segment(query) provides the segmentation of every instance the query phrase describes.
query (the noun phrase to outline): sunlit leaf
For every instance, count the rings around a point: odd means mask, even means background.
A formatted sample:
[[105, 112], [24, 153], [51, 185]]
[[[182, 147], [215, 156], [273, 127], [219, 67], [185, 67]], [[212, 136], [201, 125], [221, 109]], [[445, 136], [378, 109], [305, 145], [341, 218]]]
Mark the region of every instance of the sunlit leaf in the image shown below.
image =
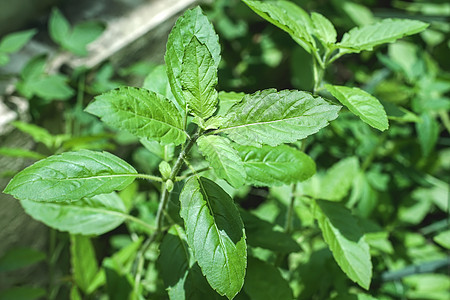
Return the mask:
[[262, 1], [244, 0], [245, 3], [254, 11], [263, 18], [283, 30], [290, 34], [292, 38], [304, 48], [309, 53], [316, 50], [314, 38], [312, 37], [313, 29], [312, 21], [307, 13], [297, 5], [290, 1], [279, 0], [277, 1]]
[[241, 289], [244, 282], [247, 257], [244, 227], [237, 208], [228, 194], [219, 186], [209, 179], [193, 177], [186, 182], [180, 196], [180, 214], [184, 221], [188, 244], [193, 251], [195, 257], [202, 271], [212, 288], [220, 294], [225, 295], [231, 300]]
[[280, 145], [276, 147], [264, 146], [260, 148], [249, 146], [243, 146], [238, 144], [234, 144], [235, 149], [238, 151], [241, 158], [247, 175], [246, 182], [253, 185], [260, 186], [267, 186], [287, 184], [303, 181], [313, 176], [316, 170], [314, 161], [306, 154], [287, 145]]
[[259, 147], [265, 144], [272, 146], [297, 141], [317, 132], [322, 128], [328, 125], [330, 121], [336, 119], [340, 106], [332, 105], [319, 97], [315, 97], [308, 93], [294, 90], [287, 90], [277, 91], [274, 89], [267, 89], [250, 95], [246, 95], [241, 102], [235, 104], [228, 112], [227, 119], [222, 127], [217, 131], [227, 134], [231, 139], [240, 144]]
[[206, 45], [201, 43], [195, 35], [190, 42], [185, 48], [183, 59], [182, 71], [180, 75], [183, 95], [190, 111], [195, 115], [205, 119], [209, 117], [215, 112], [218, 100], [218, 94], [215, 88], [218, 82], [217, 73], [217, 67], [211, 54]]
[[177, 145], [183, 143], [186, 138], [186, 134], [183, 129], [183, 125], [182, 118], [174, 104], [160, 94], [144, 89], [128, 87], [123, 87], [97, 96], [94, 101], [84, 110], [99, 117], [106, 123], [119, 129], [128, 131], [138, 137], [155, 140], [165, 144], [173, 143]]
[[9, 183], [4, 192], [12, 195], [18, 199], [25, 200], [49, 202], [70, 201], [78, 200], [84, 197], [90, 197], [96, 195], [123, 189], [134, 181], [136, 174], [135, 169], [123, 160], [107, 152], [99, 152], [87, 150], [81, 150], [74, 152], [66, 152], [62, 154], [51, 156], [37, 162], [18, 173]]
[[321, 200], [317, 200], [313, 208], [315, 217], [317, 220], [323, 236], [333, 254], [334, 258], [340, 267], [349, 278], [365, 289], [369, 288], [372, 276], [372, 265], [369, 251], [369, 247], [364, 238], [359, 226], [347, 208], [337, 203]]
[[343, 36], [342, 41], [337, 45], [346, 53], [355, 52], [357, 53], [364, 50], [371, 50], [378, 45], [392, 42], [405, 36], [416, 34], [426, 29], [430, 25], [428, 24], [417, 20], [401, 19], [385, 19], [376, 23], [353, 28]]
[[179, 107], [186, 111], [186, 101], [182, 92], [181, 75], [184, 62], [184, 55], [185, 49], [191, 41], [194, 35], [200, 43], [205, 45], [210, 52], [214, 67], [217, 68], [220, 61], [220, 45], [218, 41], [218, 37], [214, 30], [213, 25], [203, 13], [199, 6], [185, 12], [177, 21], [169, 36], [166, 48], [165, 60], [167, 68], [167, 72], [173, 95], [174, 95]]
[[74, 202], [61, 202], [53, 203], [22, 200], [20, 202], [26, 212], [35, 219], [44, 223], [48, 226], [62, 231], [66, 231], [73, 234], [94, 235], [99, 235], [108, 232], [122, 224], [126, 218], [126, 209], [120, 197], [116, 193], [98, 195], [91, 198], [87, 198]]
[[201, 136], [197, 141], [200, 151], [204, 154], [206, 159], [214, 169], [216, 173], [219, 177], [228, 181], [233, 186], [237, 188], [244, 184], [246, 175], [243, 163], [237, 151], [231, 146], [231, 142], [227, 139], [216, 135]]
[[329, 85], [325, 85], [326, 89], [343, 104], [353, 113], [361, 118], [364, 122], [381, 131], [387, 130], [389, 126], [387, 116], [383, 106], [375, 97], [364, 91], [356, 87], [352, 88], [344, 86]]

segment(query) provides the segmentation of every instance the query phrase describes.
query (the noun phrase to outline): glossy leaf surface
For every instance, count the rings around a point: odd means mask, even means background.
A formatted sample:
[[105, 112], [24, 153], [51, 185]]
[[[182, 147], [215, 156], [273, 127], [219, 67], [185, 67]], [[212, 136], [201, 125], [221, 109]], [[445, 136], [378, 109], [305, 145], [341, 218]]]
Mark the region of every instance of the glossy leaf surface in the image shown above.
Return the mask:
[[323, 43], [328, 44], [332, 44], [336, 43], [337, 33], [333, 25], [327, 18], [322, 15], [318, 13], [312, 12], [311, 17], [315, 31], [315, 34]]
[[340, 267], [349, 278], [367, 290], [370, 285], [372, 274], [372, 266], [369, 248], [361, 231], [360, 227], [348, 209], [337, 203], [321, 200], [317, 200], [314, 205], [314, 215], [317, 220], [325, 241], [328, 245], [333, 254], [334, 258]]
[[353, 113], [361, 118], [364, 122], [381, 131], [388, 129], [389, 125], [385, 109], [378, 99], [366, 92], [356, 87], [352, 88], [344, 86], [326, 85], [326, 89], [344, 105]]
[[72, 201], [78, 200], [84, 197], [89, 197], [100, 194], [107, 193], [117, 190], [121, 190], [133, 182], [136, 176], [136, 170], [126, 162], [119, 158], [107, 152], [99, 152], [87, 150], [82, 150], [74, 152], [66, 152], [59, 155], [55, 155], [39, 161], [18, 173], [9, 183], [4, 192], [12, 195], [20, 200], [27, 200], [49, 202]]
[[126, 218], [126, 210], [121, 198], [116, 193], [98, 195], [91, 198], [87, 198], [74, 202], [62, 202], [54, 203], [38, 202], [26, 200], [21, 200], [20, 203], [26, 212], [35, 219], [44, 223], [48, 226], [61, 231], [66, 231], [73, 234], [94, 235], [99, 235], [108, 232], [122, 224]]
[[277, 1], [260, 1], [244, 0], [245, 3], [254, 11], [263, 18], [283, 30], [290, 34], [293, 39], [303, 47], [306, 51], [310, 53], [315, 50], [315, 43], [314, 38], [310, 35], [313, 31], [313, 26], [309, 15], [300, 7], [290, 1], [279, 0]]
[[243, 163], [237, 151], [231, 146], [231, 142], [227, 139], [217, 135], [201, 136], [197, 141], [199, 149], [216, 172], [217, 176], [228, 181], [233, 186], [237, 188], [244, 184], [246, 175]]
[[245, 96], [242, 101], [234, 105], [228, 112], [228, 118], [225, 123], [219, 130], [219, 132], [224, 132], [233, 140], [239, 144], [259, 147], [265, 144], [272, 146], [297, 141], [317, 132], [322, 128], [328, 125], [330, 121], [336, 119], [340, 106], [332, 105], [328, 103], [320, 97], [314, 97], [310, 94], [305, 92], [293, 90], [283, 90], [278, 92], [274, 89], [268, 89]]
[[316, 170], [314, 161], [306, 154], [287, 145], [280, 145], [276, 147], [264, 146], [260, 148], [249, 146], [243, 146], [235, 143], [234, 146], [238, 151], [241, 158], [247, 175], [246, 182], [258, 186], [267, 186], [287, 184], [305, 180], [313, 176]]
[[167, 69], [167, 73], [173, 94], [180, 108], [186, 109], [186, 102], [182, 91], [181, 76], [185, 49], [191, 41], [194, 36], [197, 38], [200, 43], [206, 45], [211, 55], [213, 61], [213, 65], [217, 68], [220, 61], [220, 46], [217, 35], [211, 23], [203, 13], [200, 7], [197, 7], [190, 10], [187, 10], [177, 21], [169, 36], [167, 44], [165, 58]]
[[337, 45], [343, 49], [342, 52], [355, 52], [357, 53], [364, 50], [372, 50], [375, 46], [386, 43], [389, 43], [408, 35], [416, 34], [424, 30], [428, 27], [428, 24], [417, 20], [399, 19], [385, 19], [376, 23], [353, 28], [343, 36], [342, 41]]
[[218, 94], [215, 88], [218, 82], [217, 73], [217, 67], [211, 54], [206, 45], [201, 43], [197, 37], [193, 36], [191, 41], [186, 47], [184, 52], [182, 70], [180, 77], [183, 95], [187, 103], [189, 110], [195, 115], [205, 119], [209, 117], [215, 112], [218, 100]]
[[212, 288], [222, 295], [226, 295], [231, 300], [241, 289], [244, 282], [247, 257], [245, 235], [243, 224], [236, 206], [228, 194], [219, 186], [209, 179], [192, 177], [185, 184], [180, 196], [180, 214], [184, 221], [188, 243], [202, 271]]
[[154, 92], [143, 89], [128, 87], [124, 87], [103, 94], [96, 97], [94, 101], [86, 109], [86, 111], [99, 117], [106, 123], [121, 130], [126, 130], [138, 137], [151, 139], [166, 144], [173, 143], [177, 145], [182, 143], [186, 140], [186, 135], [183, 129], [183, 124], [181, 116], [173, 103], [161, 95]]

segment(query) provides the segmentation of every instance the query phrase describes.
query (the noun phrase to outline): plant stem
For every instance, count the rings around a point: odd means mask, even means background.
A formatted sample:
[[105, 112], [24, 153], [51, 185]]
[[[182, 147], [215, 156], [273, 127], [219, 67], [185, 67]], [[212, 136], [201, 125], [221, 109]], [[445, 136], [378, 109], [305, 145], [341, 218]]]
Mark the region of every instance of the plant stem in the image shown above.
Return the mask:
[[175, 181], [180, 181], [186, 179], [186, 178], [191, 176], [195, 174], [210, 170], [212, 168], [210, 167], [205, 167], [198, 170], [195, 170], [184, 175], [180, 176], [176, 176]]
[[297, 184], [293, 183], [295, 184], [292, 184], [291, 193], [290, 203], [286, 214], [286, 220], [285, 225], [284, 232], [288, 234], [291, 233], [293, 225], [293, 218], [295, 202], [295, 199]]
[[[169, 178], [171, 181], [175, 181], [177, 176], [183, 165], [185, 158], [199, 136], [199, 134], [195, 134], [188, 142], [183, 149], [179, 155], [173, 167]], [[163, 210], [166, 208], [170, 193], [167, 189], [165, 181], [164, 183], [163, 181], [161, 194], [160, 201], [157, 213], [156, 220], [157, 229], [155, 233], [159, 234], [158, 233], [162, 227], [163, 223]]]
[[126, 214], [125, 217], [127, 219], [130, 221], [134, 222], [141, 225], [141, 226], [145, 227], [151, 231], [157, 230], [156, 229], [156, 227], [150, 225], [140, 219], [135, 217], [131, 215]]
[[[162, 183], [160, 200], [156, 217], [156, 228], [152, 235], [145, 241], [138, 256], [137, 268], [136, 272], [134, 289], [135, 295], [138, 295], [140, 282], [144, 264], [145, 254], [148, 249], [151, 245], [159, 236], [162, 230], [164, 222], [164, 213], [169, 199], [170, 193], [167, 188], [165, 180]], [[176, 181], [175, 180], [183, 165], [185, 159], [188, 153], [199, 137], [200, 133], [196, 133], [187, 143], [180, 153], [172, 169], [172, 171], [168, 180]]]
[[155, 176], [147, 174], [135, 174], [136, 178], [152, 180], [154, 181], [163, 182], [163, 179], [161, 177], [157, 176]]

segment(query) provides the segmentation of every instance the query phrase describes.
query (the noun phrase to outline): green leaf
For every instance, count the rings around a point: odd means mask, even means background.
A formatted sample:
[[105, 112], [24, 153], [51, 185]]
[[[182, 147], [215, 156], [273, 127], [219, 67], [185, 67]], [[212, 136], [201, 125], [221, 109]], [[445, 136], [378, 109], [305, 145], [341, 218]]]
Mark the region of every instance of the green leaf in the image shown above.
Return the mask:
[[173, 103], [157, 93], [143, 89], [128, 87], [123, 87], [97, 96], [94, 101], [85, 110], [90, 113], [100, 117], [102, 121], [121, 130], [126, 130], [138, 137], [152, 139], [165, 144], [173, 143], [177, 145], [183, 143], [186, 138], [186, 134], [183, 129], [183, 125], [182, 118]]
[[187, 274], [191, 264], [191, 257], [192, 255], [186, 241], [186, 237], [183, 229], [178, 225], [173, 225], [163, 239], [160, 245], [160, 255], [158, 259], [158, 264], [161, 276], [161, 277], [168, 292], [170, 299], [185, 299], [185, 291], [184, 287]]
[[5, 65], [9, 63], [10, 59], [9, 55], [4, 53], [0, 52], [0, 66], [1, 66]]
[[67, 20], [57, 8], [53, 8], [49, 21], [49, 32], [50, 36], [56, 43], [61, 44], [67, 39], [70, 34], [71, 29], [70, 26], [69, 22]]
[[0, 42], [0, 52], [7, 53], [12, 53], [18, 51], [35, 35], [37, 31], [34, 29], [29, 30], [16, 32], [7, 35], [2, 38]]
[[123, 160], [107, 152], [98, 152], [87, 150], [81, 150], [74, 152], [68, 152], [58, 155], [51, 156], [37, 162], [18, 173], [9, 183], [4, 192], [10, 194], [20, 200], [26, 200], [50, 202], [73, 201], [83, 198], [105, 193], [109, 193], [115, 190], [121, 190], [133, 182], [137, 173], [135, 169]]
[[26, 200], [21, 200], [20, 202], [26, 212], [35, 219], [44, 223], [48, 226], [62, 231], [66, 231], [73, 234], [94, 235], [100, 235], [110, 231], [124, 222], [127, 217], [126, 210], [121, 198], [115, 193], [97, 195], [91, 198], [85, 198], [76, 202], [60, 202], [56, 203], [38, 202]]
[[344, 198], [347, 194], [353, 183], [354, 178], [357, 176], [359, 168], [359, 163], [357, 157], [350, 157], [340, 161], [332, 166], [327, 172], [325, 176], [321, 179], [320, 190], [319, 188], [318, 198], [320, 199], [332, 201], [339, 201]]
[[359, 26], [363, 25], [367, 25], [373, 23], [375, 19], [373, 14], [371, 10], [367, 7], [363, 5], [356, 3], [348, 1], [345, 1], [342, 6], [343, 10], [354, 23]]
[[316, 168], [314, 161], [306, 154], [287, 145], [280, 145], [276, 147], [264, 146], [260, 148], [249, 146], [243, 146], [238, 144], [234, 144], [235, 149], [239, 152], [239, 154], [242, 159], [245, 170], [247, 174], [246, 182], [253, 185], [260, 186], [267, 186], [289, 184], [305, 180], [314, 175]]
[[[185, 282], [184, 287], [184, 291], [183, 295], [175, 294], [172, 300], [186, 299], [193, 300], [206, 300], [204, 299], [213, 300], [217, 300], [226, 299], [226, 297], [221, 296], [215, 291], [211, 287], [208, 282], [203, 275], [201, 269], [196, 262], [189, 270]], [[233, 299], [238, 300], [238, 296]], [[182, 299], [182, 295], [186, 297]]]
[[277, 252], [286, 253], [297, 252], [301, 250], [300, 246], [294, 240], [291, 236], [283, 232], [281, 228], [276, 229], [274, 225], [244, 210], [240, 210], [240, 213], [243, 220], [247, 236], [247, 241], [250, 246], [259, 247]]
[[124, 273], [120, 270], [117, 270], [110, 259], [105, 259], [103, 262], [103, 266], [105, 270], [106, 284], [107, 299], [113, 300], [132, 299], [131, 294], [133, 290], [133, 280], [130, 273]]
[[289, 1], [264, 1], [266, 2], [259, 1], [243, 0], [251, 9], [263, 18], [291, 35], [292, 38], [309, 53], [316, 50], [314, 38], [310, 35], [314, 32], [313, 26], [308, 14], [305, 11], [295, 4]]
[[314, 215], [317, 220], [325, 241], [328, 245], [333, 254], [334, 258], [340, 267], [349, 278], [367, 290], [370, 285], [372, 274], [372, 266], [369, 248], [361, 231], [359, 226], [349, 210], [340, 204], [328, 201], [316, 200], [313, 207]]
[[28, 286], [22, 286], [18, 287], [14, 287], [0, 291], [0, 300], [12, 300], [10, 299], [19, 300], [27, 300], [42, 299], [46, 294], [46, 293], [45, 289], [32, 287]]
[[247, 295], [252, 299], [294, 299], [293, 294], [288, 282], [283, 277], [278, 269], [274, 266], [258, 259], [257, 258], [249, 257], [248, 262], [248, 266], [245, 284], [243, 288]]
[[72, 270], [73, 278], [75, 282], [80, 289], [86, 293], [91, 283], [97, 275], [98, 269], [98, 265], [96, 257], [94, 248], [90, 238], [84, 236], [78, 235], [71, 235], [71, 244], [70, 248], [71, 256], [70, 254]]
[[311, 15], [312, 22], [315, 30], [315, 33], [320, 40], [326, 45], [328, 44], [332, 44], [336, 43], [337, 34], [335, 29], [333, 25], [327, 18], [322, 15], [318, 13], [313, 12]]
[[29, 248], [13, 248], [4, 254], [0, 259], [0, 272], [5, 272], [12, 271], [26, 267], [32, 265], [41, 261], [45, 259], [46, 257], [45, 253]]
[[69, 36], [65, 37], [61, 44], [64, 48], [73, 53], [82, 56], [88, 55], [86, 48], [87, 45], [97, 39], [103, 32], [105, 27], [101, 23], [93, 21], [88, 21], [75, 25]]
[[218, 95], [219, 101], [219, 107], [216, 115], [219, 116], [225, 117], [227, 114], [230, 108], [235, 104], [241, 101], [245, 95], [245, 93], [228, 92], [220, 91]]
[[405, 36], [416, 34], [426, 29], [430, 24], [415, 20], [403, 19], [385, 19], [376, 23], [353, 28], [348, 32], [344, 34], [341, 42], [337, 44], [342, 49], [341, 52], [348, 53], [358, 53], [361, 51], [367, 50], [372, 51], [374, 46], [392, 42]]
[[179, 110], [182, 111], [175, 99], [172, 93], [167, 74], [165, 65], [159, 65], [152, 70], [146, 77], [143, 84], [143, 88], [145, 88], [161, 95], [172, 101]]
[[381, 103], [374, 97], [368, 93], [356, 87], [352, 88], [344, 86], [329, 85], [325, 85], [327, 90], [343, 104], [354, 114], [360, 117], [364, 122], [381, 131], [388, 129], [389, 125], [386, 113]]
[[192, 177], [185, 184], [180, 196], [180, 214], [184, 221], [188, 244], [193, 251], [194, 256], [212, 288], [220, 294], [225, 295], [231, 300], [241, 289], [244, 282], [247, 257], [244, 227], [236, 206], [228, 194], [219, 186], [210, 180], [203, 177], [198, 178]]
[[210, 135], [206, 136], [201, 136], [197, 141], [199, 149], [216, 172], [217, 176], [228, 181], [233, 187], [238, 188], [244, 184], [246, 175], [244, 167], [241, 158], [235, 149], [231, 146], [231, 142], [227, 139], [216, 135]]
[[58, 74], [54, 74], [56, 75], [45, 76], [40, 79], [36, 81], [29, 82], [27, 86], [33, 93], [42, 98], [48, 100], [66, 100], [70, 98], [74, 93], [73, 89], [68, 85], [68, 77]]
[[213, 25], [203, 13], [199, 6], [185, 12], [177, 21], [169, 36], [166, 48], [165, 60], [167, 68], [167, 73], [173, 94], [180, 108], [186, 111], [186, 101], [182, 92], [181, 75], [184, 62], [184, 55], [185, 49], [191, 41], [194, 35], [200, 43], [205, 45], [210, 52], [213, 62], [214, 67], [217, 68], [220, 61], [220, 46], [217, 35], [214, 30]]
[[436, 300], [447, 299], [449, 295], [450, 285], [450, 277], [447, 271], [447, 274], [434, 273], [416, 274], [412, 274], [403, 278], [402, 279], [402, 283], [405, 287], [406, 294], [404, 294], [406, 299], [432, 299]]
[[16, 148], [0, 147], [0, 156], [17, 157], [26, 158], [37, 159], [37, 160], [45, 158], [46, 156], [41, 154], [37, 152], [32, 151], [20, 148]]
[[17, 83], [16, 87], [21, 94], [28, 98], [30, 98], [36, 95], [46, 100], [65, 100], [71, 97], [75, 93], [67, 83], [68, 79], [65, 75], [57, 74], [51, 75], [45, 74], [46, 62], [46, 56], [36, 56], [28, 62], [21, 72], [21, 76], [23, 80]]
[[435, 119], [430, 113], [422, 113], [420, 116], [421, 121], [415, 124], [419, 142], [424, 156], [428, 156], [433, 150], [436, 144], [439, 137], [439, 123]]
[[447, 249], [450, 249], [450, 230], [446, 230], [433, 237], [433, 240], [437, 243], [443, 247]]
[[259, 147], [264, 144], [272, 146], [276, 146], [283, 143], [289, 143], [297, 141], [317, 132], [322, 128], [328, 125], [328, 122], [337, 118], [340, 106], [328, 104], [326, 101], [319, 97], [314, 97], [310, 94], [305, 92], [293, 90], [283, 90], [278, 92], [274, 89], [268, 89], [245, 96], [242, 101], [234, 105], [228, 112], [228, 118], [225, 123], [218, 131], [226, 133], [231, 139], [240, 144]]
[[23, 132], [30, 135], [33, 139], [36, 142], [40, 142], [44, 144], [47, 148], [52, 148], [54, 144], [55, 139], [53, 135], [44, 128], [33, 124], [20, 121], [15, 121], [11, 123], [18, 129]]
[[73, 286], [72, 287], [70, 291], [70, 300], [81, 300], [83, 299], [79, 291], [75, 285]]
[[188, 107], [193, 113], [195, 115], [205, 119], [209, 117], [215, 112], [218, 100], [218, 94], [215, 88], [218, 82], [217, 73], [217, 67], [211, 54], [206, 45], [201, 43], [196, 36], [193, 36], [189, 44], [185, 47], [183, 59], [182, 69], [180, 77], [183, 95]]

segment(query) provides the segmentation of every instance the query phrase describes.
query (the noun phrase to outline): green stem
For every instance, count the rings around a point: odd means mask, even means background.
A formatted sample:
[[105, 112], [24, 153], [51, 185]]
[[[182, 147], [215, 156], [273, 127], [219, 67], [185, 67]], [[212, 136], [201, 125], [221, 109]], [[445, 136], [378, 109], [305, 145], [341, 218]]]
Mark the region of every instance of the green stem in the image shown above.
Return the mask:
[[135, 217], [131, 215], [125, 214], [124, 217], [130, 221], [134, 222], [141, 225], [141, 226], [145, 227], [151, 231], [155, 231], [156, 229], [157, 228], [146, 223], [140, 219]]
[[292, 184], [291, 191], [291, 195], [290, 202], [286, 215], [286, 221], [285, 225], [284, 232], [288, 234], [291, 233], [293, 225], [293, 219], [295, 204], [295, 199], [297, 184]]
[[[135, 295], [138, 295], [140, 282], [144, 264], [145, 254], [148, 249], [151, 245], [159, 236], [162, 231], [163, 226], [164, 222], [164, 213], [169, 199], [170, 193], [167, 188], [165, 180], [162, 184], [160, 200], [156, 217], [156, 226], [155, 230], [151, 236], [147, 239], [142, 247], [140, 252], [138, 256], [138, 260], [134, 286]], [[190, 139], [180, 153], [172, 169], [172, 171], [168, 180], [176, 181], [175, 180], [183, 165], [185, 159], [188, 153], [191, 149], [195, 143], [198, 138], [200, 133], [197, 133]]]
[[[77, 100], [76, 105], [75, 107], [76, 111], [82, 111], [83, 109], [83, 103], [85, 87], [85, 73], [82, 73], [79, 78], [78, 82], [77, 93]], [[73, 132], [75, 136], [79, 136], [81, 131], [81, 125], [77, 118], [74, 118], [74, 125]]]
[[[195, 143], [200, 134], [196, 134], [190, 139], [181, 152], [178, 157], [172, 169], [169, 179], [174, 182], [182, 166], [183, 166], [184, 160], [190, 150]], [[170, 192], [167, 190], [165, 181], [163, 182], [161, 196], [156, 218], [157, 229], [156, 233], [158, 233], [163, 224], [163, 211], [167, 205], [168, 200]]]
[[201, 173], [202, 172], [207, 171], [211, 169], [211, 167], [206, 167], [198, 170], [195, 170], [191, 172], [187, 173], [184, 175], [180, 176], [176, 176], [175, 181], [181, 181], [195, 174]]
[[157, 176], [150, 175], [148, 174], [136, 174], [133, 176], [137, 177], [135, 178], [146, 179], [159, 182], [163, 182], [163, 179], [161, 177]]
[[[318, 92], [322, 83], [325, 71], [325, 66], [316, 60], [314, 60], [313, 64], [314, 84], [313, 91], [313, 95], [317, 95]], [[328, 55], [327, 53], [325, 58], [327, 59]]]

